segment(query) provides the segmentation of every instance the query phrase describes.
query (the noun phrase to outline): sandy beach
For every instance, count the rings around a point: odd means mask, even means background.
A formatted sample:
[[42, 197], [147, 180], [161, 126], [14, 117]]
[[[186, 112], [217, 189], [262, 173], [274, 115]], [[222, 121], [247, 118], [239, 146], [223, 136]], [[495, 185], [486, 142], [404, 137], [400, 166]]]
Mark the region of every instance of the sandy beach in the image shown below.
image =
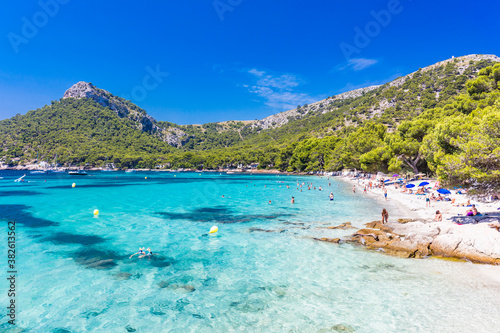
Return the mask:
[[[411, 258], [448, 257], [468, 261], [469, 269], [487, 277], [496, 283], [500, 283], [500, 232], [493, 228], [489, 227], [489, 223], [500, 220], [499, 210], [500, 201], [482, 201], [464, 194], [457, 194], [455, 190], [451, 190], [450, 199], [456, 198], [454, 204], [449, 201], [431, 201], [431, 207], [426, 207], [425, 195], [401, 193], [402, 188], [396, 189], [393, 184], [386, 186], [387, 192], [387, 200], [385, 200], [383, 188], [373, 188], [363, 192], [368, 180], [345, 177], [335, 177], [356, 187], [356, 194], [369, 196], [378, 201], [389, 213], [389, 220], [387, 224], [382, 224], [374, 222], [368, 224], [366, 229], [360, 229], [353, 235], [351, 240], [374, 250], [378, 250], [397, 256]], [[469, 201], [475, 204], [482, 217], [467, 217], [467, 211], [471, 207], [461, 206]], [[427, 180], [429, 184], [430, 191], [435, 193], [434, 186], [437, 180]], [[442, 213], [442, 221], [434, 221], [437, 209]], [[421, 181], [408, 182], [417, 186]], [[492, 264], [490, 265], [477, 265], [472, 263]]]

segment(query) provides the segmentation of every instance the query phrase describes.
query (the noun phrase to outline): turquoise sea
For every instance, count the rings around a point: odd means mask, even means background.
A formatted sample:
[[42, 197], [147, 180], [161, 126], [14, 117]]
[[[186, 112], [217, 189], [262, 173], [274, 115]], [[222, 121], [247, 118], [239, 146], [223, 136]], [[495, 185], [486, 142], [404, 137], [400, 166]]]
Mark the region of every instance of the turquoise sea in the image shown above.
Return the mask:
[[[395, 258], [347, 244], [333, 244], [315, 241], [310, 237], [341, 237], [353, 231], [317, 229], [350, 221], [356, 227], [380, 218], [381, 202], [370, 199], [360, 193], [353, 194], [349, 184], [333, 179], [300, 176], [151, 172], [95, 172], [85, 176], [72, 176], [65, 174], [27, 175], [25, 183], [14, 183], [22, 172], [2, 171], [0, 182], [0, 216], [2, 220], [1, 245], [7, 249], [7, 221], [16, 220], [16, 326], [12, 327], [2, 315], [1, 332], [353, 332], [500, 332], [497, 321], [500, 315], [500, 285], [479, 273], [485, 266], [434, 259], [412, 260]], [[129, 258], [140, 247], [149, 247], [158, 255], [141, 259], [136, 256]], [[4, 278], [0, 299], [2, 308], [6, 311], [8, 281]], [[317, 190], [297, 189], [297, 182], [313, 182]], [[7, 276], [7, 255], [4, 249], [3, 272]], [[218, 226], [218, 233], [208, 235], [211, 226]], [[331, 202], [328, 197], [331, 191], [336, 200]], [[297, 203], [290, 204], [292, 195]]]

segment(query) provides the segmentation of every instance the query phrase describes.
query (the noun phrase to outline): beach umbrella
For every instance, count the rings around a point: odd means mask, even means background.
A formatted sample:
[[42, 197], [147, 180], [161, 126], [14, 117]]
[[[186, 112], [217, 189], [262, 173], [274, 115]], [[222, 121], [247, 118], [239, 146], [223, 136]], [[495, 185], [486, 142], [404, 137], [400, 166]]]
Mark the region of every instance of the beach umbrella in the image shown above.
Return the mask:
[[444, 195], [449, 194], [450, 194], [452, 193], [448, 190], [443, 188], [442, 189], [438, 189], [437, 192], [441, 194], [446, 194]]
[[405, 179], [403, 178], [399, 178], [396, 180], [402, 181]]
[[393, 177], [398, 177], [400, 175], [394, 174]]
[[406, 188], [412, 188], [416, 186], [413, 184], [408, 184], [407, 183]]
[[422, 182], [417, 186], [422, 186], [429, 185], [429, 183], [427, 182]]
[[389, 182], [391, 180], [388, 179], [386, 180], [383, 181], [385, 182]]

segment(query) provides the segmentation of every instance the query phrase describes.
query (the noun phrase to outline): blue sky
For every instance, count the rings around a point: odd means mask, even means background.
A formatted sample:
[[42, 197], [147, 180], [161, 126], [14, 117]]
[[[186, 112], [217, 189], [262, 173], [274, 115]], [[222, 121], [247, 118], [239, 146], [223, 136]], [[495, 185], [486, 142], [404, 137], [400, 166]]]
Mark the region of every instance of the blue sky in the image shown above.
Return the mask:
[[41, 107], [62, 97], [65, 90], [78, 81], [87, 81], [114, 94], [130, 99], [157, 119], [183, 124], [260, 118], [352, 89], [385, 82], [447, 58], [475, 53], [500, 54], [498, 38], [500, 32], [499, 3], [457, 5], [456, 1], [391, 0], [378, 1], [316, 0], [303, 1], [287, 0], [144, 1], [42, 0], [5, 3], [0, 14], [0, 120]]

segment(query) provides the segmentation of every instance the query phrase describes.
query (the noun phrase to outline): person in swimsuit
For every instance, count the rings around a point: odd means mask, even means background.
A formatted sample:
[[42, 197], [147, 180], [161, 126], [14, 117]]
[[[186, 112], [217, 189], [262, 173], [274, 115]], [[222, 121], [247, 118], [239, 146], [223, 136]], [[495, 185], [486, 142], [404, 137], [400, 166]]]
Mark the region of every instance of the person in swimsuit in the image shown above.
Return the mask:
[[144, 247], [140, 248], [139, 247], [139, 251], [131, 255], [129, 258], [131, 258], [135, 255], [137, 255], [135, 254], [139, 255], [140, 258], [146, 254], [144, 251]]
[[150, 257], [154, 255], [158, 255], [154, 253], [153, 253], [149, 247], [147, 249], [148, 252], [143, 254], [142, 256], [139, 256], [139, 258], [142, 258], [146, 256]]
[[333, 192], [331, 192], [329, 197], [330, 199], [330, 201], [334, 201], [334, 197]]
[[387, 223], [388, 221], [389, 214], [385, 208], [382, 211], [382, 224]]
[[437, 209], [435, 217], [435, 221], [440, 222], [438, 221], [442, 221], [442, 215], [440, 211], [438, 210]]

